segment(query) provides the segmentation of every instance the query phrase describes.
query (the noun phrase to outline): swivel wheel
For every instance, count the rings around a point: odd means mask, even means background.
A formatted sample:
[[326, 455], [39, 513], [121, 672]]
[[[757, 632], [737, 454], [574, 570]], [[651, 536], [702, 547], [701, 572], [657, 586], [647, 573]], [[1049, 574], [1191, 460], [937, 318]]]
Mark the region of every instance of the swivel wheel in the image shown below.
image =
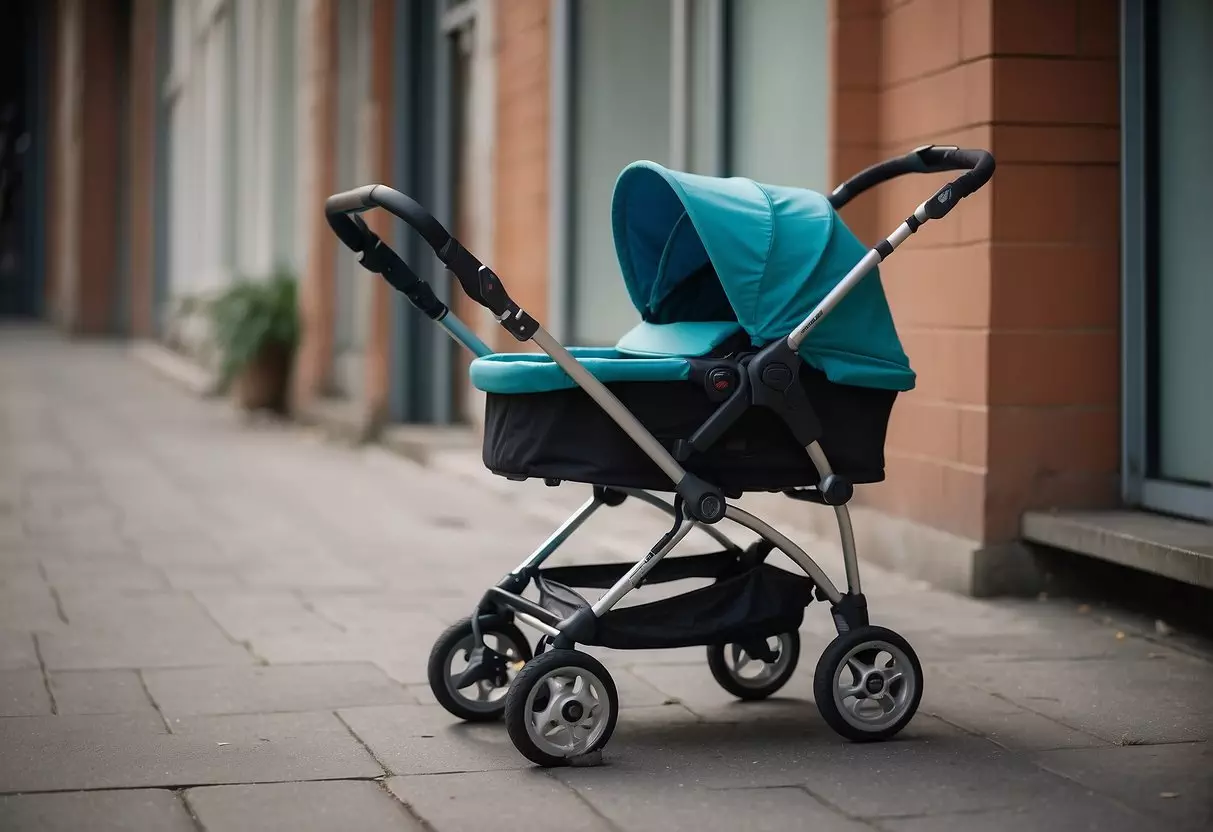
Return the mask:
[[[498, 720], [505, 711], [505, 694], [517, 673], [532, 656], [531, 648], [524, 634], [514, 624], [500, 624], [482, 629], [485, 650], [478, 657], [474, 651], [474, 640], [470, 618], [466, 618], [447, 629], [435, 642], [428, 661], [427, 676], [431, 690], [438, 702], [451, 714], [464, 721], [479, 722]], [[473, 670], [473, 662], [481, 660], [480, 668]]]
[[885, 740], [895, 735], [911, 721], [920, 703], [923, 691], [922, 669], [918, 659], [908, 642], [895, 632], [882, 627], [866, 626], [838, 635], [820, 657], [814, 676], [814, 697], [822, 717], [833, 730], [849, 740], [860, 742]]
[[793, 631], [745, 645], [741, 644], [712, 645], [707, 648], [707, 661], [712, 676], [725, 691], [742, 700], [760, 700], [771, 696], [784, 686], [796, 670], [800, 653], [799, 633]]

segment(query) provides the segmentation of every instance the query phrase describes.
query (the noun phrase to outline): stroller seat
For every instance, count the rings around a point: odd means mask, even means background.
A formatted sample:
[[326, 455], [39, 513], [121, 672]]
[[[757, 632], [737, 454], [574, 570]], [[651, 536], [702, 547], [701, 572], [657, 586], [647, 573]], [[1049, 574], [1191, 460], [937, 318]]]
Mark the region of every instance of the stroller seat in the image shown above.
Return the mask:
[[[867, 252], [842, 221], [826, 197], [815, 192], [759, 184], [747, 179], [718, 179], [674, 172], [647, 161], [627, 167], [617, 183], [612, 209], [613, 230], [624, 283], [642, 321], [611, 347], [571, 348], [571, 355], [610, 391], [686, 469], [732, 496], [749, 491], [784, 491], [816, 486], [822, 479], [786, 422], [773, 410], [751, 406], [709, 447], [688, 452], [687, 443], [742, 383], [741, 356], [787, 336]], [[488, 470], [511, 479], [539, 478], [654, 491], [674, 491], [671, 480], [598, 403], [550, 358], [542, 354], [500, 354], [478, 357], [471, 365], [471, 383], [486, 394], [483, 460]], [[821, 426], [820, 443], [835, 473], [857, 485], [884, 479], [884, 444], [888, 421], [897, 394], [913, 387], [914, 376], [896, 333], [875, 268], [800, 345], [799, 381]], [[732, 373], [732, 381], [722, 386], [720, 372]]]
[[[623, 382], [682, 382], [689, 378], [691, 365], [689, 359], [707, 356], [736, 341], [745, 333], [737, 322], [696, 322], [661, 324], [642, 322], [623, 336], [613, 348], [573, 347], [569, 351], [593, 376], [607, 384]], [[541, 393], [576, 388], [574, 380], [543, 353], [500, 353], [477, 358], [471, 363], [470, 378], [473, 385], [482, 392], [494, 394], [514, 394]]]

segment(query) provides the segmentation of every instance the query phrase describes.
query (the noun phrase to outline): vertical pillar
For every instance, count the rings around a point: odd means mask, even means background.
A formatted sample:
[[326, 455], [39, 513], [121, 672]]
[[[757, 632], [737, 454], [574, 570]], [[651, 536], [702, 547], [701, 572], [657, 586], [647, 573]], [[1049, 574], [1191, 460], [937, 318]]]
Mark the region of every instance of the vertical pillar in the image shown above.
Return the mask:
[[314, 207], [304, 211], [307, 252], [307, 261], [300, 290], [302, 337], [297, 357], [293, 385], [293, 399], [296, 406], [305, 406], [326, 390], [330, 383], [332, 367], [334, 312], [334, 264], [336, 239], [327, 226], [321, 207], [335, 185], [335, 138], [334, 129], [336, 82], [336, 0], [313, 0], [307, 10], [310, 20], [307, 76], [305, 82], [308, 88], [307, 157], [303, 162], [309, 172], [306, 179], [310, 187], [302, 193], [301, 205]]
[[158, 148], [156, 143], [157, 51], [157, 0], [134, 0], [132, 8], [130, 74], [130, 163], [130, 240], [131, 334], [136, 337], [151, 337], [154, 328], [155, 240], [154, 195]]
[[[389, 183], [392, 177], [393, 163], [392, 140], [394, 89], [393, 83], [396, 0], [373, 0], [372, 18], [370, 98], [367, 123], [370, 181]], [[394, 300], [391, 290], [384, 281], [367, 274], [366, 279], [371, 280], [370, 317], [365, 356], [365, 402], [367, 422], [373, 428], [383, 423], [388, 407], [392, 309]], [[386, 211], [374, 211], [367, 216], [368, 226], [385, 241], [392, 239], [393, 219]]]
[[[926, 143], [989, 148], [999, 164], [993, 181], [940, 222], [928, 224], [880, 268], [902, 339], [918, 375], [918, 387], [897, 402], [886, 443], [887, 482], [860, 492], [856, 529], [869, 558], [961, 591], [983, 594], [1031, 586], [1030, 562], [1016, 545], [1022, 512], [1033, 508], [1106, 506], [1115, 502], [1117, 449], [1118, 171], [1117, 4], [1092, 0], [1026, 3], [1021, 0], [911, 0], [893, 5], [872, 0], [833, 0], [835, 174], [839, 180], [879, 157], [898, 155]], [[883, 185], [847, 216], [866, 240], [880, 239], [950, 175], [906, 176]]]

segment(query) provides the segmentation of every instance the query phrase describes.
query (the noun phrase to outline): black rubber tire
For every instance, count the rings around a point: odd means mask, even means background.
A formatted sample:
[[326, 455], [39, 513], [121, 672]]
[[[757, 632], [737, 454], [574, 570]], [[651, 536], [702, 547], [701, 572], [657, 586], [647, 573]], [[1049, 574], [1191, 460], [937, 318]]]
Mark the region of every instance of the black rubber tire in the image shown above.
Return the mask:
[[740, 684], [729, 670], [726, 657], [730, 644], [707, 646], [707, 663], [712, 676], [725, 691], [743, 701], [756, 701], [768, 698], [785, 686], [795, 672], [799, 661], [801, 646], [798, 632], [793, 631], [779, 635], [789, 637], [788, 649], [791, 654], [790, 662], [781, 674], [762, 687], [748, 687]]
[[[923, 674], [919, 660], [909, 643], [897, 633], [886, 628], [875, 626], [867, 626], [838, 635], [828, 646], [821, 656], [815, 670], [813, 691], [818, 709], [826, 723], [839, 735], [853, 742], [873, 742], [887, 740], [902, 730], [913, 718], [919, 706], [923, 691]], [[883, 642], [900, 650], [909, 661], [915, 684], [910, 701], [904, 713], [892, 724], [875, 731], [864, 730], [849, 722], [842, 716], [834, 697], [834, 672], [854, 647], [868, 641]]]
[[609, 711], [605, 730], [596, 743], [585, 750], [583, 754], [599, 751], [606, 746], [615, 729], [619, 712], [619, 699], [616, 686], [607, 669], [596, 658], [577, 650], [549, 649], [527, 663], [517, 675], [505, 698], [505, 721], [508, 734], [516, 749], [534, 764], [544, 767], [555, 767], [569, 765], [569, 758], [549, 754], [534, 743], [527, 728], [527, 701], [532, 688], [552, 672], [562, 668], [575, 667], [590, 671], [601, 681], [605, 689]]
[[[499, 700], [492, 710], [475, 710], [467, 707], [448, 689], [445, 677], [447, 658], [458, 643], [472, 635], [471, 620], [469, 616], [454, 624], [441, 634], [432, 648], [427, 667], [427, 675], [431, 691], [441, 706], [457, 718], [469, 722], [489, 722], [501, 719], [505, 708], [505, 697]], [[494, 634], [506, 637], [518, 647], [523, 660], [529, 662], [533, 656], [532, 649], [524, 633], [515, 624], [494, 625], [482, 630], [482, 635]]]

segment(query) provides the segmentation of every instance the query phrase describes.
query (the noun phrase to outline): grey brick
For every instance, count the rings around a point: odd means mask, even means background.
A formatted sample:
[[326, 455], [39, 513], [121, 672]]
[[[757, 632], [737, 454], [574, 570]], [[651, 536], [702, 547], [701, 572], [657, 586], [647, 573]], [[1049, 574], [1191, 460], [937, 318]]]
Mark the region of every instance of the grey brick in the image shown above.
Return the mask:
[[35, 669], [39, 667], [39, 663], [33, 637], [29, 633], [10, 630], [0, 629], [0, 670]]
[[1110, 742], [1152, 743], [1206, 740], [1213, 736], [1213, 701], [1202, 692], [1213, 685], [1213, 664], [1168, 651], [1167, 658], [1117, 661], [1101, 660], [997, 663], [982, 663], [965, 668], [965, 679], [987, 690], [995, 691], [1017, 704]]
[[198, 717], [172, 721], [173, 733], [168, 735], [161, 720], [151, 716], [35, 717], [0, 720], [0, 746], [6, 749], [0, 757], [0, 792], [160, 787], [252, 781], [263, 782], [376, 777], [384, 772], [332, 714], [288, 714], [257, 716]]
[[0, 717], [47, 715], [52, 713], [51, 702], [41, 670], [9, 670], [0, 672]]
[[1090, 749], [1061, 750], [1042, 753], [1037, 758], [1042, 765], [1093, 790], [1114, 798], [1145, 814], [1163, 819], [1178, 828], [1204, 831], [1213, 828], [1213, 749], [1208, 742]]
[[972, 686], [946, 672], [928, 667], [925, 674], [928, 678], [920, 711], [934, 715], [966, 730], [986, 737], [1002, 747], [1017, 750], [1037, 750], [1106, 745], [1103, 740], [1018, 706], [1000, 697]]
[[177, 795], [170, 791], [155, 789], [134, 790], [74, 792], [0, 796], [0, 828], [10, 832], [128, 832], [134, 830], [164, 832], [195, 832], [196, 827]]
[[391, 680], [377, 667], [364, 663], [288, 665], [144, 671], [144, 677], [151, 695], [166, 715], [219, 714], [266, 712], [331, 710], [348, 707], [402, 704], [411, 704], [415, 701], [401, 686]]
[[85, 715], [155, 713], [155, 709], [146, 694], [137, 672], [130, 670], [103, 670], [99, 671], [63, 671], [50, 673], [51, 689], [54, 695], [58, 713]]
[[162, 627], [123, 628], [111, 631], [82, 630], [74, 628], [66, 632], [49, 634], [39, 639], [47, 668], [53, 670], [89, 670], [245, 664], [253, 664], [253, 657], [245, 650], [229, 641], [212, 626], [201, 629], [178, 626], [170, 628]]
[[786, 832], [791, 829], [809, 829], [824, 832], [868, 832], [869, 826], [833, 811], [801, 788], [789, 787], [708, 790], [680, 787], [671, 783], [663, 787], [649, 783], [630, 786], [624, 799], [613, 789], [592, 787], [587, 784], [578, 787], [579, 794], [601, 814], [622, 829], [659, 829], [671, 832], [698, 832], [709, 829], [742, 829], [755, 832]]
[[527, 807], [525, 826], [529, 832], [606, 832], [612, 828], [591, 806], [565, 785], [537, 770], [499, 770], [422, 776], [392, 777], [386, 781], [389, 789], [437, 832], [458, 832], [462, 830], [509, 828], [511, 824], [508, 807]]
[[220, 786], [190, 789], [185, 794], [188, 803], [207, 832], [243, 832], [252, 828], [262, 832], [344, 832], [351, 830], [421, 832], [424, 828], [376, 782], [336, 780], [332, 781]]
[[526, 768], [531, 764], [515, 749], [500, 724], [460, 724], [442, 708], [415, 705], [407, 706], [343, 709], [338, 714], [393, 774], [422, 774]]

